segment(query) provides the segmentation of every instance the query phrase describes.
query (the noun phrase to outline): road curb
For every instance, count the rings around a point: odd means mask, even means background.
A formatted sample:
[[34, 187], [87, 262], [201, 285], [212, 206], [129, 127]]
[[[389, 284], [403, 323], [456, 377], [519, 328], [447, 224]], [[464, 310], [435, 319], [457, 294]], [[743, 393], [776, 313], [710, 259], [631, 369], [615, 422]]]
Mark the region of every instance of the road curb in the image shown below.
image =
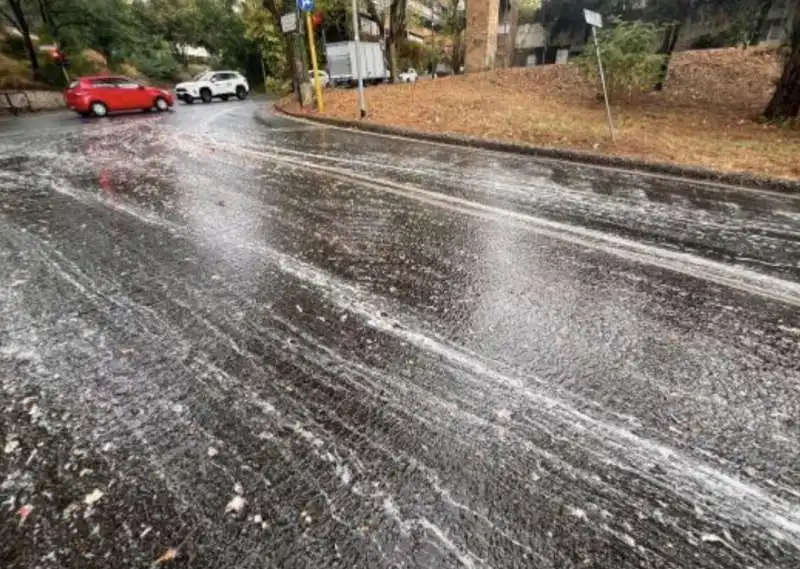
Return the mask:
[[[594, 166], [606, 167], [684, 178], [690, 180], [791, 194], [800, 193], [800, 181], [766, 177], [745, 173], [725, 173], [698, 167], [683, 166], [667, 163], [653, 162], [574, 150], [550, 148], [460, 135], [431, 133], [363, 121], [342, 119], [318, 115], [307, 112], [292, 111], [278, 104], [274, 104], [273, 108], [278, 114], [293, 118], [307, 120], [322, 124], [372, 133], [388, 135], [464, 147], [479, 148], [490, 150], [572, 162]], [[264, 122], [268, 122], [267, 117], [259, 117]]]

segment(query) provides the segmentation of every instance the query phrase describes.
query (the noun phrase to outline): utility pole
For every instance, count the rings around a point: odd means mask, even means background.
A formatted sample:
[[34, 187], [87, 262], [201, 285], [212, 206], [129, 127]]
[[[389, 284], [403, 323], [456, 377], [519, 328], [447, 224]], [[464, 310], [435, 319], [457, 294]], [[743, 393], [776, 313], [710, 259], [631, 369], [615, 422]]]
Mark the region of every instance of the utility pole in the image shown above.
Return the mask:
[[317, 62], [317, 55], [315, 41], [315, 32], [310, 11], [306, 11], [305, 14], [306, 24], [311, 62], [313, 73], [313, 82], [316, 94], [317, 108], [318, 112], [324, 112], [324, 105], [318, 69]]
[[364, 94], [364, 87], [362, 71], [362, 57], [360, 39], [360, 21], [358, 9], [358, 0], [352, 0], [352, 5], [354, 36], [356, 58], [356, 74], [358, 85], [358, 99], [360, 118], [365, 118], [367, 114], [367, 109]]

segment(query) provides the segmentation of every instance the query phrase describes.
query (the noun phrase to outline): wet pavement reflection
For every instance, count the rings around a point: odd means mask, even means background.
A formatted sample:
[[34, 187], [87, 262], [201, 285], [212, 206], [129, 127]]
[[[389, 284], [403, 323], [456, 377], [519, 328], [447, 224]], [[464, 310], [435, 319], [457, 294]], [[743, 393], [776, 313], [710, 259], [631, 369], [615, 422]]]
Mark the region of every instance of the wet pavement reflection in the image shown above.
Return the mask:
[[180, 106], [176, 112], [85, 121], [59, 113], [0, 122], [0, 517], [0, 558], [5, 568], [87, 567], [330, 568], [796, 568], [800, 555], [800, 198], [353, 133], [267, 116], [264, 102]]

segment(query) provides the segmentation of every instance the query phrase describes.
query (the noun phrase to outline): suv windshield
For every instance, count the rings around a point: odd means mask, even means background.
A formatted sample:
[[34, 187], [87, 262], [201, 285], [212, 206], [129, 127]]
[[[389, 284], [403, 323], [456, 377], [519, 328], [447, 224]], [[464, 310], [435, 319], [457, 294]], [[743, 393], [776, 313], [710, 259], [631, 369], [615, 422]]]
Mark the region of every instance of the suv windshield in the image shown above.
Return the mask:
[[209, 79], [212, 74], [212, 73], [208, 71], [204, 71], [196, 75], [192, 78], [192, 81], [200, 81]]

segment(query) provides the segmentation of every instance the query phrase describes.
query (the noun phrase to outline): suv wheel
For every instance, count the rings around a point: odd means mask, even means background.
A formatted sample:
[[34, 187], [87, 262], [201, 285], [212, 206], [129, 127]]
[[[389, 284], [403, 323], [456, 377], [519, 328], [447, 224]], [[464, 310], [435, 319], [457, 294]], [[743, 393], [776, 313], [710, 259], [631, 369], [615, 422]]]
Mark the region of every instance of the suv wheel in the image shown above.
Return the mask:
[[212, 100], [212, 94], [210, 90], [206, 88], [205, 88], [200, 91], [201, 98], [204, 103], [210, 103]]
[[236, 89], [236, 96], [239, 100], [243, 100], [247, 97], [248, 93], [246, 89], [241, 85], [238, 85]]

